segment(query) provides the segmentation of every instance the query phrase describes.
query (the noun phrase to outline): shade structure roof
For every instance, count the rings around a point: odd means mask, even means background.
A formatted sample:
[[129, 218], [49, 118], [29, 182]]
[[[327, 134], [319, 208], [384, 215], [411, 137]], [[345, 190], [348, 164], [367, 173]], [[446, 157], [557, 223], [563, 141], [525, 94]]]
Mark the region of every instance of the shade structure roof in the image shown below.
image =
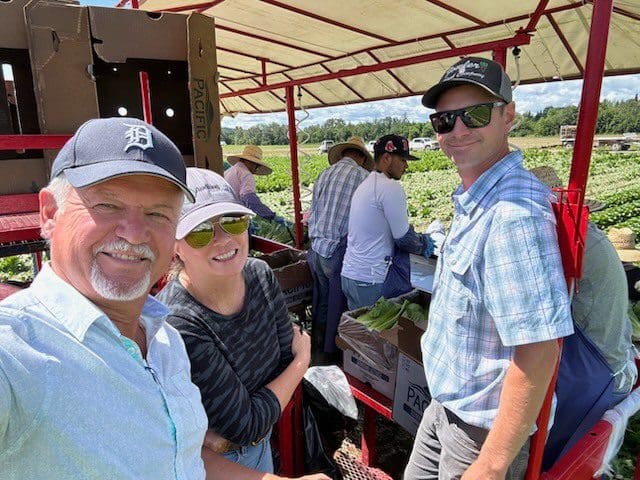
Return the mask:
[[[275, 0], [217, 0], [195, 3], [199, 0], [147, 0], [140, 3], [140, 8], [151, 11], [200, 12], [215, 18], [221, 113], [285, 111], [285, 84], [300, 84], [295, 91], [302, 93], [300, 101], [303, 106], [310, 108], [416, 95], [438, 81], [448, 66], [461, 56], [473, 55], [491, 58], [493, 50], [506, 55], [507, 71], [512, 79], [524, 84], [581, 78], [584, 72], [593, 5], [593, 0]], [[614, 0], [605, 66], [605, 76], [640, 72], [640, 0]], [[515, 61], [512, 53], [515, 46], [520, 49], [519, 60]]]

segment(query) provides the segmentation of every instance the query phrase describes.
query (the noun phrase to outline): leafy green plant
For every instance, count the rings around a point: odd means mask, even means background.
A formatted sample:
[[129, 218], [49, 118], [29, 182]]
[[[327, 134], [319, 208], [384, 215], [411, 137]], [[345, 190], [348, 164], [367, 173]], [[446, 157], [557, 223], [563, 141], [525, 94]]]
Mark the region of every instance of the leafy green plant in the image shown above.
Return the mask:
[[594, 213], [590, 215], [590, 220], [597, 224], [601, 228], [605, 228], [619, 223], [632, 218], [640, 216], [640, 199], [627, 204], [619, 205]]
[[5, 282], [9, 280], [13, 280], [23, 282], [31, 280], [33, 276], [33, 263], [30, 255], [18, 255], [8, 257], [0, 258], [0, 281]]

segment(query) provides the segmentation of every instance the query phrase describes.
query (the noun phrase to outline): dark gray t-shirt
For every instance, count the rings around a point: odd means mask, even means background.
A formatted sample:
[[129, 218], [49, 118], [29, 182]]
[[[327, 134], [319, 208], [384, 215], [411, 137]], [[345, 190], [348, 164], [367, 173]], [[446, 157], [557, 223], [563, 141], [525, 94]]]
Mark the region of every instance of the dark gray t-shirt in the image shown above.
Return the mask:
[[280, 374], [293, 359], [291, 351], [292, 329], [280, 287], [270, 267], [261, 260], [249, 258], [243, 271], [246, 285], [245, 302], [242, 312], [227, 316], [212, 311], [190, 295], [177, 279], [172, 281], [156, 297], [172, 309], [167, 321], [181, 333], [190, 359], [192, 381], [200, 388], [203, 404], [208, 416], [209, 428], [228, 440], [241, 445], [247, 445], [264, 437], [279, 418], [281, 412], [279, 402], [275, 394], [264, 386]]

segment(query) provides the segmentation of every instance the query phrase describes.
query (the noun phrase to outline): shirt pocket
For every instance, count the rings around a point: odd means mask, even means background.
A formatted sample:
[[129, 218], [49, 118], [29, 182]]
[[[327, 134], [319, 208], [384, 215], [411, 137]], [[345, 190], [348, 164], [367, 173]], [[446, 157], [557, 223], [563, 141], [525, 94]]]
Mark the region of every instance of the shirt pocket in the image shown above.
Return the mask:
[[442, 308], [445, 313], [448, 320], [446, 325], [451, 325], [458, 322], [469, 315], [471, 307], [471, 285], [470, 270], [472, 259], [472, 255], [459, 255], [456, 253], [447, 255], [444, 260], [441, 282], [439, 288], [443, 289], [443, 303]]
[[182, 371], [170, 377], [171, 390], [171, 394], [180, 411], [180, 418], [183, 418], [189, 430], [188, 435], [193, 431], [202, 432], [203, 436], [208, 424], [208, 420], [201, 401], [201, 396], [198, 387], [191, 382], [189, 375], [187, 371]]

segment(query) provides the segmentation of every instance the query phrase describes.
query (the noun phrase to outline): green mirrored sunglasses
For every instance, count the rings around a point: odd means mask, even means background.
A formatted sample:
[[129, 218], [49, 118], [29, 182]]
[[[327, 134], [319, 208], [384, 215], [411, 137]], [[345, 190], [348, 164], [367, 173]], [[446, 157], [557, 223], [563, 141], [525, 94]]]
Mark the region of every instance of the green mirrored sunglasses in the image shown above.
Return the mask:
[[251, 218], [248, 214], [241, 216], [222, 216], [215, 222], [209, 220], [198, 225], [184, 237], [185, 242], [191, 247], [195, 249], [199, 249], [208, 245], [213, 239], [215, 235], [215, 225], [218, 223], [223, 231], [230, 235], [239, 235], [247, 231]]

